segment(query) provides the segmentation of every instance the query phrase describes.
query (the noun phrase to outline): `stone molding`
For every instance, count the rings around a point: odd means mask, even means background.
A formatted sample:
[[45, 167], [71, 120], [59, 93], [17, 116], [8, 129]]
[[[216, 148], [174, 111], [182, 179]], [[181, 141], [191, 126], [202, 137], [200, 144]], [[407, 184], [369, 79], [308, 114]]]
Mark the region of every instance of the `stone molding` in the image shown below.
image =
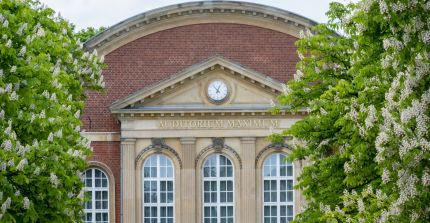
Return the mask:
[[182, 137], [184, 138], [180, 138], [180, 141], [182, 145], [192, 145], [196, 143], [196, 138], [194, 137]]
[[152, 150], [156, 151], [154, 152], [157, 153], [161, 153], [165, 150], [170, 152], [177, 160], [179, 164], [179, 168], [182, 169], [183, 164], [181, 159], [178, 153], [172, 148], [164, 143], [164, 139], [160, 138], [155, 138], [151, 139], [152, 144], [143, 149], [136, 157], [135, 160], [135, 166], [137, 169], [139, 162], [146, 153]]
[[86, 138], [92, 142], [98, 141], [99, 142], [117, 142], [121, 140], [120, 136], [120, 132], [82, 132], [81, 134]]
[[283, 142], [275, 142], [277, 143], [272, 143], [263, 148], [257, 155], [255, 161], [255, 167], [258, 168], [258, 164], [260, 160], [265, 153], [270, 150], [274, 150], [279, 151], [281, 152], [284, 148], [285, 149], [292, 151], [293, 150], [287, 143]]
[[[230, 1], [201, 1], [199, 2], [192, 2], [173, 5], [153, 10], [136, 15], [117, 24], [100, 33], [85, 43], [85, 49], [90, 50], [97, 49], [100, 53], [104, 55], [125, 44], [143, 36], [159, 31], [189, 24], [212, 23], [233, 23], [254, 25], [275, 30], [299, 37], [299, 30], [311, 27], [317, 24], [316, 22], [304, 17], [288, 11], [268, 6], [253, 3]], [[192, 19], [187, 23], [183, 24], [186, 19]]]
[[216, 151], [217, 153], [221, 153], [226, 150], [227, 151], [231, 152], [235, 157], [237, 160], [239, 164], [239, 168], [242, 169], [242, 162], [241, 158], [237, 152], [232, 148], [229, 146], [224, 144], [224, 138], [213, 138], [212, 140], [212, 144], [206, 147], [202, 150], [197, 155], [195, 159], [195, 167], [197, 170], [197, 167], [199, 160], [203, 158], [206, 153], [212, 150]]

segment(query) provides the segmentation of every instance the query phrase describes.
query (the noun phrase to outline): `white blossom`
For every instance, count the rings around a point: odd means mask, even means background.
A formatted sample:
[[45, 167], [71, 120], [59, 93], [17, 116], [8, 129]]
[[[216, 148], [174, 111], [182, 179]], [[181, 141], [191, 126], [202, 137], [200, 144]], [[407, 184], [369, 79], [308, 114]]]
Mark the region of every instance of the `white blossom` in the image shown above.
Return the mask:
[[40, 173], [40, 167], [36, 167], [35, 171], [34, 169], [34, 174], [37, 175], [41, 174]]
[[5, 140], [1, 145], [2, 148], [6, 151], [10, 151], [12, 148], [12, 142], [8, 139], [9, 140]]
[[364, 212], [365, 211], [365, 207], [364, 203], [362, 199], [358, 199], [357, 202], [359, 212]]
[[422, 177], [422, 183], [423, 185], [428, 187], [429, 185], [430, 187], [430, 175], [428, 169], [426, 169], [423, 174]]
[[40, 114], [39, 115], [40, 118], [43, 119], [45, 118], [45, 110], [42, 110]]
[[16, 168], [18, 171], [22, 171], [24, 169], [25, 165], [29, 164], [28, 163], [27, 158], [26, 160], [25, 158], [21, 160], [18, 164]]
[[20, 50], [18, 54], [18, 56], [24, 57], [23, 56], [25, 55], [26, 51], [26, 46], [23, 46]]
[[4, 28], [7, 28], [9, 24], [8, 20], [4, 20], [3, 25]]
[[2, 205], [1, 210], [2, 208], [2, 213], [4, 214], [8, 208], [10, 208], [11, 203], [11, 199], [9, 196]]
[[18, 94], [14, 91], [13, 91], [10, 96], [10, 99], [11, 101], [18, 100], [19, 96], [20, 95], [16, 95]]
[[345, 173], [349, 173], [352, 172], [352, 168], [351, 168], [349, 163], [347, 162], [345, 162], [344, 165], [344, 171]]
[[50, 176], [50, 180], [51, 184], [55, 187], [57, 187], [59, 183], [57, 175], [55, 173], [51, 173]]
[[403, 44], [399, 41], [397, 39], [390, 37], [392, 38], [384, 39], [383, 42], [383, 46], [385, 50], [386, 50], [390, 48], [394, 48], [395, 50], [399, 50], [403, 48]]
[[15, 66], [12, 66], [10, 71], [11, 73], [15, 73], [17, 69], [18, 68], [14, 65]]
[[389, 182], [390, 180], [390, 174], [389, 170], [385, 168], [383, 171], [382, 176], [381, 175], [383, 183], [385, 184]]
[[79, 117], [80, 119], [80, 110], [78, 110], [74, 113], [74, 117], [78, 119]]
[[24, 197], [23, 202], [23, 208], [27, 210], [28, 208], [29, 210], [30, 204], [30, 200], [26, 197]]
[[12, 41], [9, 39], [5, 45], [8, 49], [9, 48], [12, 46]]
[[50, 132], [47, 140], [50, 142], [54, 141], [53, 140], [54, 135], [52, 134], [54, 133]]
[[301, 79], [303, 76], [304, 75], [302, 71], [301, 70], [297, 70], [297, 71], [294, 75], [294, 80], [297, 81], [301, 80]]

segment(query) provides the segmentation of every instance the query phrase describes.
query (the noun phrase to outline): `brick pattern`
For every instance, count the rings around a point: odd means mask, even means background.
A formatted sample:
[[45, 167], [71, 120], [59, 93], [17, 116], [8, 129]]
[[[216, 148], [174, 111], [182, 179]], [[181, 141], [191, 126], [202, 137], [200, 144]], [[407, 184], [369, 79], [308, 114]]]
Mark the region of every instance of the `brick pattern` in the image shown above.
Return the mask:
[[253, 69], [280, 81], [286, 81], [292, 79], [298, 59], [296, 54], [295, 37], [272, 30], [248, 25], [234, 24], [211, 23], [182, 26], [154, 33], [131, 42], [113, 51], [105, 56], [105, 61], [108, 66], [103, 72], [106, 83], [106, 91], [102, 93], [89, 92], [83, 116], [84, 128], [87, 132], [102, 131], [119, 131], [120, 125], [110, 113], [108, 108], [113, 102], [126, 96], [144, 87], [157, 82], [190, 66], [216, 55], [235, 61], [248, 68]]
[[93, 152], [92, 156], [88, 158], [88, 160], [102, 162], [110, 168], [113, 173], [115, 180], [115, 209], [116, 223], [120, 223], [120, 183], [120, 146], [120, 142], [92, 142], [91, 145], [93, 148]]

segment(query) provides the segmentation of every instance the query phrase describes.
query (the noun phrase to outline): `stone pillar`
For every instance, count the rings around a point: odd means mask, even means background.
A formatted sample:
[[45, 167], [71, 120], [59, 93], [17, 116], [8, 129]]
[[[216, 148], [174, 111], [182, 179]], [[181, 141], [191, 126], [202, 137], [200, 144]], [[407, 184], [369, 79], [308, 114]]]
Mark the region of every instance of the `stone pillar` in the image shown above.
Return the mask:
[[256, 188], [255, 154], [256, 152], [256, 137], [245, 137], [241, 138], [242, 160], [242, 184], [241, 189], [242, 201], [242, 222], [251, 223], [256, 223]]
[[181, 194], [182, 198], [181, 201], [182, 205], [181, 222], [188, 223], [196, 223], [196, 197], [195, 190], [196, 192], [195, 165], [195, 161], [196, 139], [191, 137], [181, 138], [180, 141], [182, 146], [183, 158], [183, 167], [181, 177], [182, 177], [181, 182]]
[[135, 204], [135, 198], [136, 200], [135, 193], [135, 149], [136, 139], [131, 139], [127, 138], [121, 140], [121, 193], [122, 222], [125, 223], [133, 223], [136, 221]]

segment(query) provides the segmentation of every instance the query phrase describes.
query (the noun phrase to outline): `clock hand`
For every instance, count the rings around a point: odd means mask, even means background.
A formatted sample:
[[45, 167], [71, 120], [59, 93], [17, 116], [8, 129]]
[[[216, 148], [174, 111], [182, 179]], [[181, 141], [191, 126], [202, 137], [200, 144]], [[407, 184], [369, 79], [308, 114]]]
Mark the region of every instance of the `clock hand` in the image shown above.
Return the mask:
[[216, 90], [216, 93], [220, 93], [220, 90], [219, 90], [221, 86], [220, 84], [217, 89], [215, 86]]

